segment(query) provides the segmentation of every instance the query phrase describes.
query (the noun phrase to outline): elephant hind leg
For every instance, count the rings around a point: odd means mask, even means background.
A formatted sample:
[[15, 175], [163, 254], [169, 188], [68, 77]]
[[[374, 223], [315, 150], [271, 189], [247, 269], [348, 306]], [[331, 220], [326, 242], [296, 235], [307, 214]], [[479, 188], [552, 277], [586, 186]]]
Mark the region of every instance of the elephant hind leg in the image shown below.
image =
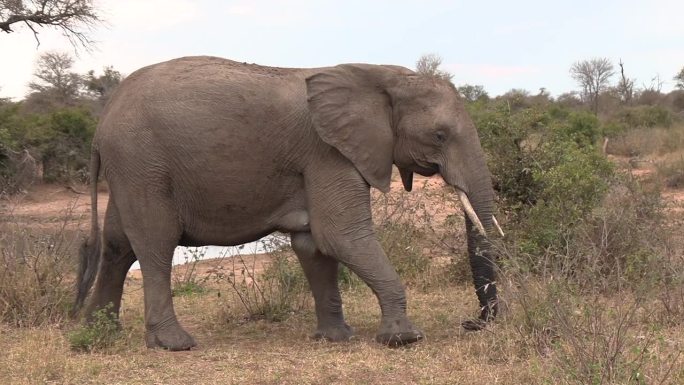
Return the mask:
[[110, 313], [118, 319], [125, 278], [130, 267], [136, 259], [129, 241], [123, 231], [118, 213], [111, 199], [106, 212], [103, 231], [103, 244], [102, 257], [92, 298], [86, 312], [87, 320], [92, 321], [93, 313], [101, 309], [111, 306]]
[[325, 339], [331, 341], [348, 341], [353, 334], [353, 329], [344, 321], [341, 298], [337, 283], [338, 263], [335, 259], [322, 254], [317, 248], [310, 233], [306, 232], [300, 232], [291, 234], [292, 246], [305, 273], [314, 297], [318, 326], [313, 338], [318, 339]]
[[152, 348], [159, 347], [174, 351], [181, 350], [187, 350], [196, 345], [194, 339], [182, 328], [177, 319], [173, 305], [171, 287], [171, 272], [174, 249], [178, 244], [182, 232], [179, 217], [172, 204], [162, 196], [156, 196], [149, 194], [147, 198], [127, 202], [127, 215], [123, 218], [127, 236], [130, 240], [132, 248], [140, 263], [143, 280], [145, 310], [146, 342], [147, 347]]

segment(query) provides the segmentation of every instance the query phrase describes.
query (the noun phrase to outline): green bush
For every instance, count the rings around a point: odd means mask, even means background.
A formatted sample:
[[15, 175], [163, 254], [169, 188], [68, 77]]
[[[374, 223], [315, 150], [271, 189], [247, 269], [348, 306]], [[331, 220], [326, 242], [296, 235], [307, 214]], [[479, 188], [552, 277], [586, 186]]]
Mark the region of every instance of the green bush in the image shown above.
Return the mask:
[[658, 191], [647, 191], [629, 177], [617, 174], [612, 163], [601, 154], [594, 144], [604, 130], [597, 118], [585, 113], [563, 110], [557, 107], [546, 109], [532, 108], [513, 112], [505, 105], [491, 104], [487, 106], [476, 106], [473, 116], [480, 131], [499, 199], [499, 208], [515, 226], [509, 226], [502, 263], [505, 269], [519, 269], [531, 273], [560, 275], [579, 283], [584, 287], [600, 284], [603, 288], [611, 290], [620, 285], [653, 287], [668, 276], [658, 266], [668, 266], [666, 248], [662, 247], [666, 234], [658, 221], [663, 215]]
[[35, 141], [29, 143], [38, 150], [44, 167], [44, 179], [48, 181], [67, 180], [78, 180], [82, 182], [86, 181], [90, 155], [90, 145], [96, 124], [94, 117], [86, 109], [66, 109], [51, 113], [37, 129]]
[[581, 146], [590, 146], [596, 143], [602, 134], [602, 130], [598, 118], [592, 113], [584, 111], [570, 112], [565, 119], [559, 119], [555, 127], [558, 134], [566, 136]]
[[[21, 102], [0, 106], [0, 145], [16, 152], [26, 149], [43, 165], [43, 178], [47, 181], [63, 181], [74, 180], [85, 181], [90, 157], [90, 146], [96, 125], [96, 119], [87, 108], [63, 108], [44, 114], [24, 113]], [[7, 164], [0, 159], [0, 174], [4, 173], [6, 178], [12, 173]]]
[[110, 312], [113, 306], [111, 303], [107, 306], [93, 313], [93, 319], [87, 324], [82, 326], [68, 334], [68, 339], [72, 349], [82, 351], [99, 351], [113, 346], [120, 336], [120, 327], [117, 317]]
[[649, 128], [658, 126], [661, 127], [670, 127], [674, 120], [673, 116], [671, 111], [659, 106], [637, 106], [639, 107], [626, 108], [620, 111], [616, 117], [617, 121], [623, 124], [629, 128]]
[[500, 202], [500, 209], [508, 214], [517, 225], [512, 234], [522, 251], [529, 253], [539, 253], [551, 249], [561, 250], [567, 246], [568, 232], [581, 222], [601, 200], [607, 189], [607, 183], [613, 172], [611, 164], [599, 153], [594, 144], [602, 129], [597, 118], [588, 113], [568, 111], [559, 107], [547, 108], [531, 108], [512, 112], [506, 104], [493, 104], [484, 107], [480, 106], [471, 113], [480, 132], [483, 146], [489, 155], [488, 161]]

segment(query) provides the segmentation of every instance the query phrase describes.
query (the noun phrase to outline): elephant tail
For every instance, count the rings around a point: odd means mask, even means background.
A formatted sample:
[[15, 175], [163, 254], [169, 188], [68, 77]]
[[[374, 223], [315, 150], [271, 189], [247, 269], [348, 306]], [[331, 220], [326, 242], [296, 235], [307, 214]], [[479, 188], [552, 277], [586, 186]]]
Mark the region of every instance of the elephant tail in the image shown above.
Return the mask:
[[72, 312], [72, 316], [76, 315], [83, 305], [91, 287], [96, 277], [101, 254], [101, 239], [98, 220], [97, 193], [97, 184], [99, 175], [100, 163], [100, 157], [99, 152], [95, 146], [93, 146], [91, 157], [90, 170], [91, 216], [91, 228], [90, 235], [86, 238], [81, 246], [79, 254], [79, 265], [76, 286], [77, 293], [75, 303]]

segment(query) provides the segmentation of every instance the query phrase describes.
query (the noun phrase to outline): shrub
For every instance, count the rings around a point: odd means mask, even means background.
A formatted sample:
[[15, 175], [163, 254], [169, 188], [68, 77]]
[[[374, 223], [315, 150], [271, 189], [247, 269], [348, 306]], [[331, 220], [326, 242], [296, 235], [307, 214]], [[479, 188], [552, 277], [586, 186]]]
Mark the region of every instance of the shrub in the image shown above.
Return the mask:
[[672, 188], [680, 188], [684, 187], [684, 157], [681, 157], [680, 159], [673, 162], [662, 162], [657, 165], [658, 174], [663, 178], [667, 187]]
[[[23, 112], [21, 103], [16, 103], [9, 106], [0, 107], [0, 144], [16, 152], [26, 149], [31, 155], [42, 163], [43, 171], [43, 178], [47, 181], [62, 181], [77, 180], [82, 182], [86, 180], [90, 154], [90, 144], [95, 130], [96, 120], [90, 111], [84, 107], [78, 108], [63, 108], [44, 114], [31, 114]], [[6, 162], [4, 167], [0, 166], [0, 174], [8, 172]]]
[[68, 278], [73, 268], [72, 256], [79, 242], [77, 234], [66, 230], [67, 221], [70, 216], [71, 208], [69, 208], [61, 225], [55, 230], [47, 230], [43, 232], [28, 227], [20, 223], [10, 215], [5, 222], [0, 222], [0, 322], [19, 327], [34, 327], [51, 323], [60, 323], [67, 317], [72, 301], [72, 287]]
[[684, 126], [679, 125], [668, 128], [659, 127], [631, 129], [623, 132], [618, 135], [609, 142], [607, 152], [616, 155], [634, 157], [652, 155], [661, 155], [676, 152], [684, 149]]
[[68, 339], [72, 349], [89, 352], [102, 350], [113, 346], [120, 336], [120, 326], [117, 318], [111, 311], [113, 305], [110, 303], [105, 307], [93, 313], [92, 319], [89, 323], [74, 330], [68, 334]]
[[270, 260], [262, 272], [255, 256], [246, 257], [239, 254], [229, 258], [231, 267], [227, 269], [220, 269], [214, 272], [214, 279], [220, 284], [227, 283], [247, 313], [248, 319], [264, 319], [274, 322], [284, 321], [291, 314], [302, 309], [310, 297], [308, 284], [299, 263], [295, 261], [289, 246], [285, 246], [279, 239], [269, 253]]
[[507, 240], [495, 243], [504, 262], [499, 280], [502, 284], [502, 302], [506, 305], [503, 317], [510, 317], [506, 324], [521, 325], [518, 329], [522, 346], [550, 359], [550, 374], [557, 383], [645, 383], [645, 377], [664, 384], [673, 373], [672, 356], [652, 353], [664, 346], [660, 327], [680, 322], [684, 306], [682, 283], [684, 267], [677, 259], [670, 227], [663, 219], [665, 214], [658, 189], [647, 190], [630, 176], [618, 174], [610, 179], [603, 198], [573, 226], [566, 228], [564, 249], [551, 247], [540, 251], [530, 252], [518, 247], [515, 241]]
[[389, 222], [378, 228], [378, 237], [381, 244], [397, 273], [401, 276], [404, 283], [410, 285], [420, 284], [424, 285], [429, 283], [430, 260], [424, 254], [422, 250], [421, 241], [424, 237], [424, 233], [415, 226], [409, 223]]
[[502, 210], [512, 216], [512, 220], [519, 224], [512, 235], [522, 250], [528, 253], [539, 253], [549, 249], [562, 250], [567, 244], [567, 235], [600, 201], [607, 188], [606, 181], [612, 174], [612, 167], [593, 145], [601, 130], [598, 120], [589, 113], [567, 111], [557, 107], [545, 110], [535, 108], [512, 112], [505, 105], [495, 104], [484, 110], [474, 111], [473, 115], [482, 137], [483, 146], [489, 154], [489, 163]]
[[606, 180], [612, 175], [612, 168], [609, 162], [597, 153], [593, 147], [581, 147], [576, 142], [560, 139], [552, 139], [539, 147], [539, 152], [535, 153], [536, 165], [531, 165], [532, 180], [537, 188], [537, 193], [534, 199], [535, 204], [518, 211], [518, 217], [525, 222], [521, 227], [522, 233], [518, 234], [525, 252], [538, 253], [550, 248], [555, 250], [566, 249], [569, 232], [586, 217], [601, 200], [608, 188]]
[[574, 141], [581, 146], [590, 146], [596, 143], [602, 133], [601, 127], [598, 118], [592, 113], [584, 111], [568, 113], [565, 118], [557, 117], [554, 127], [558, 134], [565, 136], [569, 139]]
[[670, 127], [674, 121], [672, 113], [668, 110], [659, 106], [639, 106], [637, 107], [627, 108], [620, 111], [615, 119], [629, 128], [650, 128], [658, 126], [659, 127]]

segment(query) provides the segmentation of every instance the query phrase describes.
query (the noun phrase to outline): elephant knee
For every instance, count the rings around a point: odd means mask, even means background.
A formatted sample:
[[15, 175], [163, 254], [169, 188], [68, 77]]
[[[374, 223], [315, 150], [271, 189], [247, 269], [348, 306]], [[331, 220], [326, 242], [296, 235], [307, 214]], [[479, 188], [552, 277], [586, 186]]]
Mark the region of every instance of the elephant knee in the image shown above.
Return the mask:
[[312, 236], [310, 233], [293, 233], [291, 236], [291, 245], [293, 249], [298, 255], [309, 256], [315, 254], [317, 248]]

